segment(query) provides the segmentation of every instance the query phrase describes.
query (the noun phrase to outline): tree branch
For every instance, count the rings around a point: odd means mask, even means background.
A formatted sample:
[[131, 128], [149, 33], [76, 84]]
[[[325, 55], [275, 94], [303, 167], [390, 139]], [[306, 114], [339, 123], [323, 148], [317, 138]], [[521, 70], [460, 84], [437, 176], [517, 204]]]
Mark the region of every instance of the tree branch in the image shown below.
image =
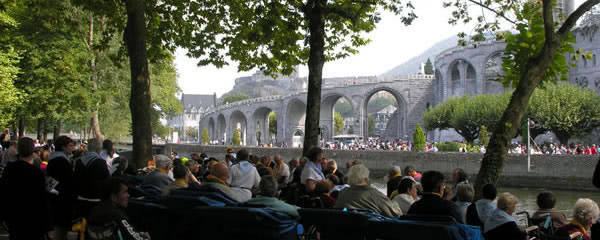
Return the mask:
[[543, 17], [544, 23], [545, 37], [546, 41], [551, 41], [553, 40], [554, 32], [554, 22], [553, 15], [552, 0], [543, 0]]
[[564, 39], [569, 31], [573, 28], [580, 17], [588, 11], [594, 6], [600, 3], [600, 0], [587, 0], [582, 4], [571, 14], [568, 17], [557, 32], [558, 36], [560, 39]]
[[513, 24], [516, 24], [516, 21], [510, 19], [500, 12], [496, 11], [498, 10], [493, 9], [490, 7], [474, 0], [467, 0], [472, 3], [488, 10], [494, 13], [498, 16]]

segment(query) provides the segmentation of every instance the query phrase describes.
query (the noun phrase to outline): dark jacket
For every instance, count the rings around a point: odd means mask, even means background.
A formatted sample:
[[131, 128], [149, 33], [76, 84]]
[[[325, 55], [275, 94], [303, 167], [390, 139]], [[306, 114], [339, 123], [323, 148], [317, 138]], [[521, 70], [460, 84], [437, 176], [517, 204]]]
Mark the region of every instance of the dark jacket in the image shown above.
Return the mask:
[[475, 204], [472, 204], [467, 207], [466, 216], [466, 224], [472, 225], [475, 226], [479, 226], [482, 230], [483, 228], [483, 223], [480, 219], [478, 214], [477, 209]]
[[10, 231], [11, 239], [43, 239], [46, 233], [51, 229], [48, 202], [48, 198], [44, 176], [40, 169], [24, 161], [20, 160], [9, 164], [4, 170], [3, 176], [0, 180], [0, 187], [3, 193], [0, 199], [0, 205], [3, 209], [0, 213], [5, 219]]
[[144, 240], [149, 239], [139, 232], [135, 230], [129, 222], [127, 217], [124, 211], [110, 202], [104, 201], [93, 209], [92, 210], [89, 217], [86, 229], [86, 239], [96, 240], [113, 239], [120, 239], [116, 237], [121, 235], [123, 240]]
[[402, 179], [402, 176], [396, 176], [392, 178], [387, 182], [387, 197], [390, 198], [393, 191], [397, 190], [398, 186], [399, 186]]
[[55, 189], [59, 193], [58, 195], [52, 194], [50, 198], [53, 222], [52, 224], [67, 228], [70, 228], [72, 224], [73, 212], [73, 208], [76, 197], [74, 189], [73, 167], [70, 161], [60, 152], [54, 152], [51, 156], [47, 168], [47, 176], [53, 178], [59, 182]]
[[595, 168], [593, 175], [593, 185], [598, 188], [600, 188], [600, 159], [599, 159]]
[[107, 166], [106, 160], [102, 159], [96, 152], [87, 152], [83, 157], [76, 161], [74, 175], [76, 193], [80, 196], [89, 199], [100, 199], [101, 184], [110, 176]]
[[566, 237], [567, 240], [569, 235], [574, 233], [579, 232], [582, 234], [582, 239], [585, 240], [591, 240], [591, 237], [585, 234], [583, 230], [576, 225], [574, 224], [568, 224], [558, 229], [554, 234], [555, 237]]
[[491, 230], [484, 233], [485, 240], [523, 240], [527, 239], [527, 234], [523, 231], [517, 226], [516, 222], [508, 222], [501, 225]]
[[450, 216], [454, 218], [457, 222], [462, 223], [462, 219], [461, 215], [458, 211], [456, 204], [453, 202], [443, 199], [437, 195], [427, 193], [423, 195], [421, 199], [413, 203], [409, 209], [408, 214], [429, 215], [439, 215]]

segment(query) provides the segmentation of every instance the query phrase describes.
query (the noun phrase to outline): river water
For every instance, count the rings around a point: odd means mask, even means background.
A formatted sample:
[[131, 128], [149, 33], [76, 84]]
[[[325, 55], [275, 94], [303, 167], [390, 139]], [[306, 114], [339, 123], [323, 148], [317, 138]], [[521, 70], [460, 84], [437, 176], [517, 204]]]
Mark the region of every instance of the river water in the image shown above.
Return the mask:
[[[575, 203], [579, 198], [590, 198], [600, 204], [600, 191], [577, 191], [555, 190], [550, 190], [554, 193], [557, 200], [555, 209], [565, 214], [569, 219], [572, 218], [572, 214]], [[530, 188], [499, 188], [497, 193], [509, 192], [518, 197], [519, 201], [516, 212], [527, 211], [531, 214], [537, 210], [536, 198], [539, 193], [548, 189]], [[383, 179], [372, 179], [371, 185], [386, 194], [387, 185], [383, 184]], [[525, 221], [525, 216], [515, 216], [524, 221]]]

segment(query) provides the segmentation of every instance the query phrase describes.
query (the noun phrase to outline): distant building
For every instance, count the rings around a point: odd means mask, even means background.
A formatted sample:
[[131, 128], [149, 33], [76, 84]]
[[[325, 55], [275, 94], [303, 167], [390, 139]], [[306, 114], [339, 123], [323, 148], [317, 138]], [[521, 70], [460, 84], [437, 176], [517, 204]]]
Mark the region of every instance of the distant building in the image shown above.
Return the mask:
[[389, 121], [398, 108], [393, 105], [388, 105], [379, 109], [375, 109], [373, 112], [369, 112], [369, 116], [373, 116], [375, 125], [375, 134], [378, 135], [382, 136], [385, 131], [386, 131], [387, 125]]
[[[216, 106], [216, 93], [212, 95], [182, 94], [181, 98], [181, 102], [184, 108], [183, 113], [172, 118], [168, 120], [168, 126], [172, 128], [178, 129], [180, 139], [187, 139], [185, 131], [189, 127], [193, 127], [198, 128], [198, 123], [200, 119], [200, 115], [210, 108]], [[189, 139], [189, 141], [195, 141], [198, 139]]]

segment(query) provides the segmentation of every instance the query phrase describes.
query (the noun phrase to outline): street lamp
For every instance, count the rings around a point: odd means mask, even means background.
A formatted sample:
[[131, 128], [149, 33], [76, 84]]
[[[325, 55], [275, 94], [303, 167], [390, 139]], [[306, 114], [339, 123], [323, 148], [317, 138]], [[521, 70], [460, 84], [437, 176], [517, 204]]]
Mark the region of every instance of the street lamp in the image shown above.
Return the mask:
[[530, 131], [530, 125], [534, 125], [536, 123], [528, 118], [527, 119], [527, 171], [528, 173], [531, 172], [531, 156]]

